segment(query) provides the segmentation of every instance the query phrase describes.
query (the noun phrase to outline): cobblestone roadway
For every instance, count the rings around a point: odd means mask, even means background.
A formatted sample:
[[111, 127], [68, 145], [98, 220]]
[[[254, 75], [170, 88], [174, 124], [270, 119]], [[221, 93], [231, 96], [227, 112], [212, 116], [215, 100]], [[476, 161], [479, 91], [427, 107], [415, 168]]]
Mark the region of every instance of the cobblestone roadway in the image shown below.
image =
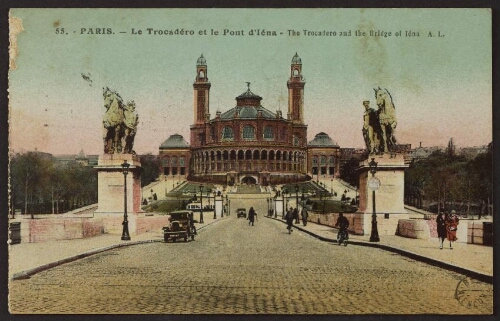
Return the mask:
[[[385, 251], [352, 245], [345, 247], [321, 242], [297, 230], [288, 235], [284, 224], [261, 217], [254, 227], [248, 226], [247, 221], [232, 216], [201, 231], [194, 242], [182, 243], [153, 243], [114, 250], [77, 261], [34, 275], [30, 280], [11, 281], [10, 305], [12, 313], [147, 313], [173, 314], [194, 313], [267, 313], [292, 314], [406, 313], [476, 314], [492, 312], [492, 285], [469, 280], [460, 283], [461, 275], [408, 259]], [[461, 303], [454, 298], [458, 284]]]

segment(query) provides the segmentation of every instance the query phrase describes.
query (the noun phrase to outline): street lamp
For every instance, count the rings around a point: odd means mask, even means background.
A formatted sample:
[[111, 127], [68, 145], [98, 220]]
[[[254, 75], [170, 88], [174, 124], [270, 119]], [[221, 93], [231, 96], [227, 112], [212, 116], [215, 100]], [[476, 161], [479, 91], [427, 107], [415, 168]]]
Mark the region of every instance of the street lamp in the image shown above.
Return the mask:
[[124, 221], [122, 222], [123, 228], [121, 239], [122, 240], [131, 240], [129, 233], [128, 225], [127, 206], [127, 176], [130, 165], [130, 164], [127, 163], [127, 160], [124, 160], [124, 161], [121, 165], [124, 177]]
[[214, 215], [213, 219], [216, 219], [216, 206], [215, 208], [216, 200], [216, 191], [213, 191], [214, 203]]
[[200, 191], [200, 223], [204, 223], [203, 218], [203, 186], [202, 183], [199, 187]]
[[226, 216], [229, 216], [230, 215], [229, 210], [229, 206], [228, 197], [226, 193], [225, 200], [226, 198], [226, 203], [225, 207], [226, 211]]
[[[299, 189], [298, 185], [295, 185], [296, 199], [296, 208], [298, 212], [299, 203], [298, 202], [298, 193]], [[294, 223], [298, 224], [300, 223], [299, 216], [298, 214], [296, 217], [296, 222]]]
[[[372, 201], [373, 205], [372, 222], [372, 226], [371, 233], [369, 241], [372, 242], [379, 242], [380, 240], [377, 227], [376, 206], [375, 190], [379, 187], [376, 186], [378, 184], [372, 184], [375, 185], [371, 187], [372, 191]], [[369, 166], [372, 176], [371, 180], [376, 182], [375, 174], [377, 171], [377, 162], [374, 161], [373, 157], [370, 163], [369, 161]]]

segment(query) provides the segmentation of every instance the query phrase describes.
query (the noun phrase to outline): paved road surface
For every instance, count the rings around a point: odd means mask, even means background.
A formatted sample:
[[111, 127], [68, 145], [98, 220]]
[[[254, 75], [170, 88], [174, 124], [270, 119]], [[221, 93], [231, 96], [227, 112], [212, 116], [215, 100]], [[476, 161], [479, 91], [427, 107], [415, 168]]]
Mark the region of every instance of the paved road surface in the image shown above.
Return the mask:
[[492, 285], [465, 279], [461, 275], [409, 259], [381, 250], [351, 245], [344, 247], [322, 242], [296, 230], [289, 236], [284, 224], [260, 216], [255, 226], [249, 226], [246, 220], [233, 215], [200, 231], [195, 241], [184, 243], [152, 243], [113, 250], [54, 268], [35, 275], [30, 279], [11, 282], [10, 304], [12, 313], [143, 313], [166, 314], [202, 313], [241, 314], [366, 314], [377, 313], [432, 314], [487, 314], [492, 312]]

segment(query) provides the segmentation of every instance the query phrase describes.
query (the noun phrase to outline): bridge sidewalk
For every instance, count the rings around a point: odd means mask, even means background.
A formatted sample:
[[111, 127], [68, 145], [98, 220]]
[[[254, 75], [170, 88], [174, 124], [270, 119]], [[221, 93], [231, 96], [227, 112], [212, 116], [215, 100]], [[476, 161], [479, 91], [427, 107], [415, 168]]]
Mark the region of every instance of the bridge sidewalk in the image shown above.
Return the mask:
[[[482, 280], [483, 281], [492, 283], [493, 277], [493, 247], [480, 245], [454, 242], [452, 251], [449, 247], [449, 242], [445, 240], [443, 250], [439, 249], [439, 242], [437, 238], [423, 239], [413, 239], [394, 235], [386, 236], [380, 236], [380, 242], [369, 242], [369, 236], [349, 235], [349, 244], [374, 247], [390, 251], [421, 261], [459, 272]], [[338, 229], [329, 226], [308, 222], [307, 226], [299, 225], [294, 225], [295, 228], [314, 236], [324, 241], [332, 242], [336, 242], [337, 233]], [[280, 221], [284, 221], [280, 219], [276, 219]]]
[[[22, 242], [19, 244], [8, 245], [9, 249], [9, 279], [21, 279], [49, 268], [107, 250], [124, 246], [153, 242], [159, 242], [163, 241], [163, 230], [158, 230], [131, 236], [131, 241], [121, 241], [121, 235], [113, 234], [105, 234], [98, 236], [86, 238], [66, 240], [60, 240], [34, 243]], [[202, 231], [207, 226], [222, 218], [214, 219], [212, 215], [205, 215], [204, 220], [204, 224], [196, 224], [197, 231]]]

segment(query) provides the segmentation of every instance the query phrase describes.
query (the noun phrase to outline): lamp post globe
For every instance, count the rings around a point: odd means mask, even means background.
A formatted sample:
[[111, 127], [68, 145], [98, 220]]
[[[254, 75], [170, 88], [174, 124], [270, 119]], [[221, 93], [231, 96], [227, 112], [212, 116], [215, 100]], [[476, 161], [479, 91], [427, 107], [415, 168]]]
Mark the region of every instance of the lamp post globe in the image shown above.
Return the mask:
[[121, 240], [127, 240], [127, 241], [131, 239], [129, 233], [128, 224], [127, 203], [127, 175], [129, 170], [130, 164], [127, 163], [127, 160], [123, 160], [125, 161], [121, 164], [122, 170], [122, 172], [124, 176], [124, 219], [122, 223], [123, 228], [122, 233]]

